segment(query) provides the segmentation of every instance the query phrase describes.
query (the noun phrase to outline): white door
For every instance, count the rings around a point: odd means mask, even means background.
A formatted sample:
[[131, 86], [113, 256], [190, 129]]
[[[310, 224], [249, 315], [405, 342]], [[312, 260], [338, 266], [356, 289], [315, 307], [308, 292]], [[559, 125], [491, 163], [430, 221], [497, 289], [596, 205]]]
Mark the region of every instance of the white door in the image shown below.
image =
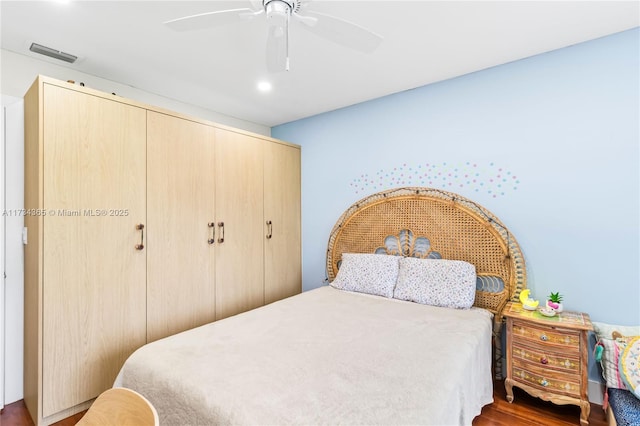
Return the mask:
[[23, 398], [23, 314], [24, 310], [23, 257], [22, 231], [24, 224], [24, 218], [21, 212], [24, 206], [24, 108], [22, 99], [2, 95], [1, 100], [2, 111], [0, 139], [0, 208], [3, 214], [0, 223], [0, 391], [0, 407]]
[[5, 258], [4, 252], [6, 239], [5, 236], [5, 229], [6, 225], [4, 217], [5, 203], [5, 158], [4, 160], [6, 141], [5, 143], [6, 115], [6, 109], [3, 102], [2, 109], [2, 117], [0, 120], [0, 132], [2, 143], [0, 147], [0, 209], [3, 213], [0, 225], [0, 409], [4, 408], [5, 362], [5, 288], [4, 270]]

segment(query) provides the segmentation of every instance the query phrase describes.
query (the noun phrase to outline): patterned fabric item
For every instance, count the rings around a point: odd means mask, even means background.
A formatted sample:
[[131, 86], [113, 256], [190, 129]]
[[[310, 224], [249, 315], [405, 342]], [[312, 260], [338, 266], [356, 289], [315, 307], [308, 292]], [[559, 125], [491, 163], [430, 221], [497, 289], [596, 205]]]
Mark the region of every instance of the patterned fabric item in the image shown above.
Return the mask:
[[640, 425], [640, 400], [634, 397], [629, 391], [620, 389], [608, 389], [609, 399], [609, 405], [614, 414], [618, 426], [636, 426]]
[[347, 253], [343, 253], [342, 260], [339, 271], [334, 281], [329, 284], [333, 287], [339, 289], [382, 296], [390, 298], [392, 297], [398, 274], [400, 257], [391, 255]]
[[595, 332], [599, 337], [607, 338], [609, 339], [613, 338], [613, 333], [616, 332], [621, 336], [640, 336], [640, 325], [634, 326], [627, 326], [612, 324], [605, 323], [593, 321], [593, 324]]
[[620, 356], [619, 363], [619, 371], [622, 379], [627, 389], [633, 393], [638, 398], [640, 398], [640, 336], [637, 336], [629, 340], [626, 347]]
[[614, 339], [600, 337], [599, 341], [605, 347], [602, 354], [601, 365], [603, 374], [607, 388], [614, 389], [626, 389], [619, 371], [619, 362], [620, 356], [627, 344], [633, 337], [622, 337]]
[[428, 305], [452, 308], [466, 309], [472, 306], [475, 298], [476, 280], [475, 266], [464, 261], [432, 259], [401, 258], [400, 263], [400, 268], [397, 282], [393, 297], [397, 299], [406, 300]]

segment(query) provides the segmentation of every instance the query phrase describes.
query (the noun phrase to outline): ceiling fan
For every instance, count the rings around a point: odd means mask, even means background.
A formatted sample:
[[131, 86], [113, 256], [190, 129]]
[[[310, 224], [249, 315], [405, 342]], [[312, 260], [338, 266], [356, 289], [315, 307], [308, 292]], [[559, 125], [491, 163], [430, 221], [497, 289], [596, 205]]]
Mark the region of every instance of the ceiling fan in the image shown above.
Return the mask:
[[269, 72], [289, 71], [289, 26], [292, 18], [301, 23], [301, 27], [319, 36], [340, 44], [365, 53], [372, 53], [382, 41], [381, 36], [359, 25], [328, 14], [308, 10], [308, 5], [313, 0], [249, 0], [253, 8], [241, 8], [209, 12], [180, 18], [163, 23], [175, 31], [189, 31], [217, 27], [260, 16], [265, 15], [268, 24], [266, 61]]

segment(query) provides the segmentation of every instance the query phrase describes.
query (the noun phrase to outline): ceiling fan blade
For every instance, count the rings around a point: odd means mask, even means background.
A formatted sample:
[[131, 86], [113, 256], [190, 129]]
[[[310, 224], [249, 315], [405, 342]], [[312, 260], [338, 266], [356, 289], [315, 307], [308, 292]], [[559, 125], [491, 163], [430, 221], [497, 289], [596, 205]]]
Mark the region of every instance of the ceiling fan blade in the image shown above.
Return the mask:
[[317, 23], [318, 19], [314, 17], [298, 14], [300, 13], [293, 12], [292, 15], [296, 20], [308, 26], [315, 26]]
[[[319, 36], [340, 44], [365, 53], [370, 53], [376, 50], [382, 41], [383, 37], [359, 25], [333, 16], [318, 12], [312, 11], [305, 11], [304, 16], [301, 16], [301, 22], [305, 24], [302, 27]], [[316, 22], [312, 24], [313, 22], [304, 18], [317, 18]]]
[[254, 10], [257, 10], [264, 9], [263, 0], [249, 0]]
[[253, 10], [246, 8], [241, 8], [239, 9], [234, 9], [211, 12], [188, 16], [164, 22], [165, 25], [176, 31], [187, 31], [211, 28], [234, 23], [242, 20], [243, 15], [255, 13]]
[[288, 60], [288, 47], [287, 49], [288, 38], [286, 32], [286, 28], [279, 26], [270, 26], [268, 30], [266, 54], [266, 62], [267, 70], [273, 73], [277, 72], [288, 71], [289, 67]]

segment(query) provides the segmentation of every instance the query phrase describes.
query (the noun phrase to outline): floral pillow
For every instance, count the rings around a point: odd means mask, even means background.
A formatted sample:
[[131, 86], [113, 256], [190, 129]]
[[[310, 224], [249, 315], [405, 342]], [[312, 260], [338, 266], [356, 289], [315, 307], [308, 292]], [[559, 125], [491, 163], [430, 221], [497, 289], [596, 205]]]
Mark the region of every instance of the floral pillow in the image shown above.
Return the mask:
[[398, 274], [400, 257], [391, 255], [371, 254], [343, 253], [340, 268], [336, 277], [330, 284], [332, 287], [343, 290], [358, 292], [382, 296], [390, 298], [392, 297]]
[[626, 347], [620, 356], [619, 363], [619, 369], [620, 375], [627, 389], [633, 393], [638, 398], [640, 398], [640, 336], [637, 336], [629, 340]]
[[624, 382], [620, 374], [619, 365], [621, 355], [626, 348], [628, 343], [640, 334], [640, 327], [634, 326], [623, 326], [594, 322], [593, 324], [598, 339], [598, 343], [603, 349], [599, 359], [602, 369], [607, 388], [626, 389]]
[[476, 285], [476, 273], [475, 266], [467, 262], [454, 260], [401, 258], [398, 279], [393, 296], [394, 298], [428, 305], [452, 308], [465, 309], [469, 308], [474, 304]]

